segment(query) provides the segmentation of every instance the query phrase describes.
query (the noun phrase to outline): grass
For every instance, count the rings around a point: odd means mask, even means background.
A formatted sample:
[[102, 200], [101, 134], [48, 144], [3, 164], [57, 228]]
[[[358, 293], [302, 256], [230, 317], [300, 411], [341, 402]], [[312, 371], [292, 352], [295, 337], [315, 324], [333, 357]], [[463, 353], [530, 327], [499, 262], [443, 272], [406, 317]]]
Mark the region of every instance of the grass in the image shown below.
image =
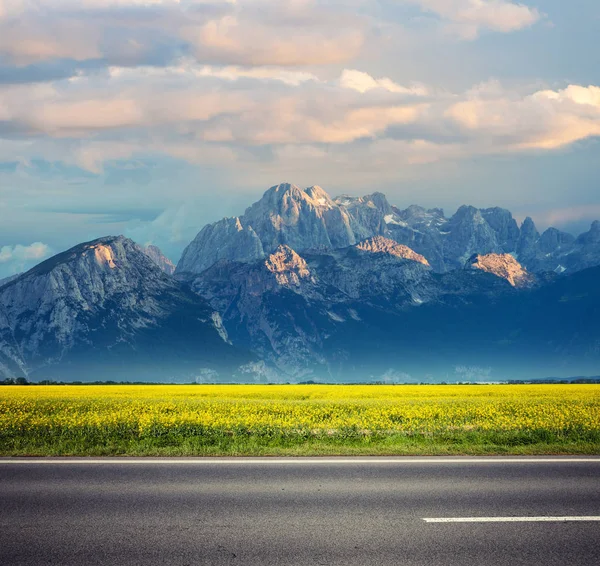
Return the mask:
[[595, 454], [600, 453], [600, 385], [512, 385], [414, 386], [238, 385], [146, 386], [142, 385], [94, 386], [13, 386], [0, 388], [0, 455], [73, 456], [205, 456], [280, 455], [297, 456], [320, 455]]

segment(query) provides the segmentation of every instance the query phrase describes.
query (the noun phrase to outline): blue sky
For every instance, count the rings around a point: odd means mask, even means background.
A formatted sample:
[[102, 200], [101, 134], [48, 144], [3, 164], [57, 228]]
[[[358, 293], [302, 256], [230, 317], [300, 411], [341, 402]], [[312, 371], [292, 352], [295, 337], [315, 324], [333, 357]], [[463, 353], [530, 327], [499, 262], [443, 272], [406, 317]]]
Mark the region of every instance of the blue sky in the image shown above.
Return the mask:
[[47, 256], [81, 242], [108, 234], [124, 233], [141, 243], [157, 243], [174, 261], [204, 223], [240, 213], [269, 186], [286, 180], [304, 186], [319, 184], [332, 194], [383, 191], [396, 205], [442, 206], [449, 215], [461, 204], [508, 207], [519, 220], [530, 214], [541, 229], [551, 225], [579, 233], [600, 215], [600, 4], [595, 0], [513, 2], [509, 0], [202, 0], [0, 0], [0, 277], [26, 269]]

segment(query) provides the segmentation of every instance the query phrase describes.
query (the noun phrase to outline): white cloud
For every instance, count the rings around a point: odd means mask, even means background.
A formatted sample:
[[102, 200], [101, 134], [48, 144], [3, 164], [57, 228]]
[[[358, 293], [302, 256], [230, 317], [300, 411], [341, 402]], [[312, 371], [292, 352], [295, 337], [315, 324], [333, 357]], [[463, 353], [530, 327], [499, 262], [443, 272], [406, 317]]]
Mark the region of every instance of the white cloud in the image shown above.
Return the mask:
[[267, 67], [254, 67], [197, 65], [194, 61], [182, 60], [176, 65], [164, 67], [155, 67], [143, 66], [134, 68], [114, 66], [107, 68], [110, 78], [119, 78], [137, 81], [150, 77], [173, 77], [193, 79], [199, 77], [217, 78], [233, 82], [243, 79], [251, 79], [281, 82], [288, 85], [297, 86], [308, 81], [319, 81], [318, 77], [313, 73], [271, 66]]
[[364, 42], [366, 19], [352, 14], [350, 7], [340, 4], [330, 7], [314, 2], [300, 2], [296, 0], [282, 0], [275, 5], [249, 0], [203, 2], [167, 0], [86, 0], [79, 2], [74, 0], [0, 1], [0, 55], [19, 66], [56, 59], [94, 60], [99, 64], [136, 66], [145, 62], [161, 66], [185, 52], [190, 52], [203, 64], [259, 66], [270, 65], [298, 66], [327, 64], [346, 61], [358, 54]]
[[433, 13], [446, 22], [449, 30], [465, 39], [475, 39], [479, 34], [480, 30], [484, 29], [504, 33], [520, 30], [530, 27], [542, 18], [538, 10], [525, 5], [507, 0], [399, 0], [403, 2], [419, 5], [423, 11]]
[[50, 256], [51, 252], [50, 248], [45, 244], [38, 241], [27, 246], [22, 245], [8, 246], [0, 247], [0, 264], [12, 263], [11, 272], [15, 273], [23, 270], [26, 266], [30, 266]]
[[363, 93], [376, 89], [382, 89], [389, 92], [403, 94], [418, 96], [425, 96], [429, 93], [427, 89], [424, 85], [414, 84], [410, 87], [405, 87], [396, 83], [387, 77], [376, 79], [367, 73], [356, 70], [344, 69], [340, 78], [340, 85], [344, 88], [352, 89], [357, 91]]
[[307, 25], [272, 25], [276, 22], [264, 22], [259, 19], [244, 19], [243, 11], [235, 15], [229, 15], [200, 24], [183, 26], [180, 31], [180, 36], [194, 48], [194, 53], [198, 61], [218, 61], [224, 63], [239, 64], [252, 66], [271, 65], [292, 66], [329, 64], [343, 62], [353, 58], [359, 53], [364, 41], [363, 31], [358, 27], [335, 27]]
[[556, 149], [580, 140], [600, 135], [600, 87], [571, 85], [564, 89], [557, 91], [545, 90], [517, 99], [512, 98], [506, 93], [500, 93], [495, 97], [473, 95], [473, 90], [467, 99], [452, 105], [445, 111], [445, 116], [459, 126], [464, 134], [496, 146], [498, 150], [543, 149]]
[[[176, 67], [128, 69], [112, 67], [106, 75], [80, 77], [76, 80], [49, 84], [0, 86], [0, 126], [20, 135], [0, 142], [0, 159], [38, 159], [70, 163], [97, 174], [103, 171], [104, 163], [164, 155], [194, 163], [227, 168], [257, 161], [257, 154], [264, 160], [289, 156], [292, 146], [300, 146], [308, 164], [324, 152], [329, 157], [346, 153], [354, 159], [352, 144], [359, 143], [370, 159], [380, 160], [369, 148], [376, 147], [386, 155], [403, 151], [402, 159], [389, 160], [389, 168], [400, 162], [411, 165], [478, 155], [554, 150], [600, 134], [600, 87], [572, 85], [560, 90], [541, 89], [534, 92], [511, 92], [494, 80], [454, 94], [422, 86], [404, 87], [389, 78], [375, 78], [366, 72], [344, 69], [339, 76], [326, 81], [304, 71], [277, 68], [207, 67], [193, 63]], [[340, 146], [333, 152], [326, 146]]]

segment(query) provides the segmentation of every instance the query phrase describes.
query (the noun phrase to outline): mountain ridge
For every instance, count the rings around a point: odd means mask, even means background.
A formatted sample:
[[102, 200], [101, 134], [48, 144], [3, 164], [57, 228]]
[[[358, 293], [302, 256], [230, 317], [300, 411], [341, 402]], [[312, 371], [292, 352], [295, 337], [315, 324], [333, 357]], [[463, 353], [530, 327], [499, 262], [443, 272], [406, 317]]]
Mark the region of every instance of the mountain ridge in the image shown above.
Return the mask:
[[425, 258], [434, 270], [441, 273], [463, 268], [468, 259], [475, 254], [512, 254], [529, 272], [538, 273], [546, 271], [571, 272], [600, 264], [600, 222], [593, 223], [589, 231], [576, 238], [555, 228], [549, 228], [540, 235], [530, 217], [519, 226], [510, 211], [497, 207], [479, 209], [468, 205], [460, 206], [449, 219], [440, 208], [425, 209], [414, 204], [403, 210], [390, 204], [383, 193], [377, 192], [361, 197], [340, 196], [333, 198], [323, 189], [317, 185], [304, 189], [289, 183], [281, 183], [270, 188], [239, 217], [228, 218], [206, 225], [184, 251], [176, 269], [176, 275], [186, 277], [200, 273], [221, 259], [251, 262], [265, 257], [281, 245], [287, 245], [299, 253], [312, 250], [341, 249], [375, 237], [383, 237], [405, 246]]

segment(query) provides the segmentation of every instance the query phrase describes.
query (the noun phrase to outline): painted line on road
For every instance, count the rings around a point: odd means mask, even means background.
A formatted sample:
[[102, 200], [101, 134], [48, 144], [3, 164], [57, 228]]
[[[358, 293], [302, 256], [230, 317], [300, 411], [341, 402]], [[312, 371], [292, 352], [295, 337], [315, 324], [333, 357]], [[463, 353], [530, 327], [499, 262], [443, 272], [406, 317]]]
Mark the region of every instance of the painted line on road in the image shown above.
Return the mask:
[[541, 516], [537, 517], [527, 516], [522, 517], [467, 517], [445, 518], [422, 518], [427, 523], [493, 523], [516, 522], [600, 522], [600, 516]]
[[196, 458], [182, 459], [164, 458], [116, 458], [112, 457], [102, 458], [12, 458], [0, 458], [0, 465], [156, 465], [283, 465], [357, 465], [364, 464], [368, 465], [385, 464], [403, 465], [422, 464], [461, 464], [465, 465], [478, 464], [534, 464], [547, 463], [556, 464], [591, 463], [600, 464], [600, 458], [467, 458], [376, 458], [299, 458]]

